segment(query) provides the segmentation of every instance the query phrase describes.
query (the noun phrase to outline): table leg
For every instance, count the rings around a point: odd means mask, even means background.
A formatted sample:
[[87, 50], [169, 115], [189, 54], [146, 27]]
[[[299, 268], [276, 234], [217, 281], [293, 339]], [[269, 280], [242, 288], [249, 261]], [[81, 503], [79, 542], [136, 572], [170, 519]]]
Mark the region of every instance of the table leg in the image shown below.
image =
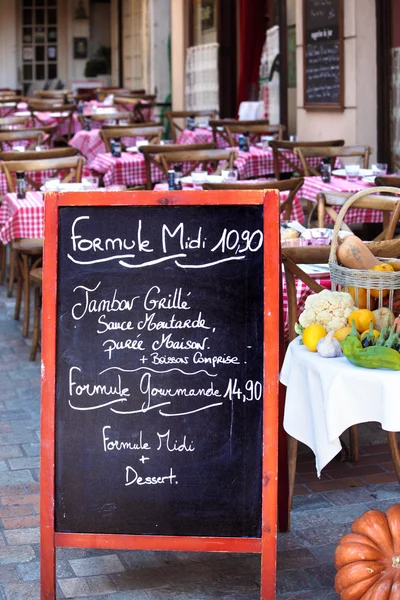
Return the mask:
[[388, 442], [396, 474], [400, 483], [400, 453], [398, 445], [396, 435], [397, 437], [397, 432], [389, 432], [388, 430], [387, 434]]

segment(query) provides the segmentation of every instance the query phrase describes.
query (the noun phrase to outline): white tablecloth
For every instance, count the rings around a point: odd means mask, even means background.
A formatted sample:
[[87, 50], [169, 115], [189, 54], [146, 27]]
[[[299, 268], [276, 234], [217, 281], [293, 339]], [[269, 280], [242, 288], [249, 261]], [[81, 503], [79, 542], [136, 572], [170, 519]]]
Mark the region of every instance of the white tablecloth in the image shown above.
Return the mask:
[[353, 366], [345, 357], [326, 359], [300, 345], [298, 337], [289, 345], [280, 376], [281, 382], [287, 387], [284, 420], [284, 428], [291, 436], [309, 446], [315, 454], [318, 477], [321, 471], [341, 449], [339, 435], [352, 425], [364, 422], [379, 422], [386, 431], [400, 431], [400, 403], [399, 396], [400, 372], [381, 369], [367, 369]]
[[255, 120], [264, 118], [264, 105], [263, 101], [244, 101], [240, 103], [238, 112], [239, 120]]

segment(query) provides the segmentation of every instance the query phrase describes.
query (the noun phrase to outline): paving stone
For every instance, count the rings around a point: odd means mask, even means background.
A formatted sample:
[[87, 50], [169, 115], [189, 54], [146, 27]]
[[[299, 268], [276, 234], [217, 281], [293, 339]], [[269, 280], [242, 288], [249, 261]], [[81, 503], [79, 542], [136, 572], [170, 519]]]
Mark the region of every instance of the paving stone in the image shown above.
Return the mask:
[[317, 581], [304, 569], [294, 569], [277, 572], [277, 594], [281, 594], [291, 592], [296, 592], [309, 590], [309, 598], [315, 597], [312, 591], [317, 587]]
[[12, 565], [0, 565], [0, 581], [2, 584], [19, 581], [18, 580], [19, 576], [18, 577], [18, 572], [16, 566]]
[[34, 528], [29, 528], [18, 530], [9, 530], [4, 532], [5, 537], [7, 542], [10, 546], [17, 545], [31, 544], [39, 542], [39, 526]]
[[16, 584], [4, 585], [4, 588], [7, 600], [37, 600], [40, 596], [40, 586], [39, 582], [31, 582], [27, 583], [20, 583]]
[[23, 456], [23, 451], [21, 446], [19, 445], [1, 446], [0, 444], [0, 459], [19, 457]]
[[308, 548], [300, 548], [298, 549], [280, 552], [277, 553], [277, 568], [279, 571], [283, 570], [304, 568], [313, 566], [317, 562], [315, 557]]
[[0, 434], [0, 445], [7, 445], [37, 442], [37, 437], [34, 432], [28, 431], [16, 431], [8, 433]]
[[334, 562], [334, 554], [337, 547], [337, 543], [333, 543], [320, 546], [310, 547], [309, 550], [315, 557], [319, 562], [323, 563], [327, 563], [333, 566]]
[[60, 579], [58, 582], [66, 598], [85, 597], [95, 594], [100, 595], [108, 595], [116, 590], [110, 579], [104, 576], [98, 576], [96, 577], [76, 578]]
[[323, 511], [324, 515], [331, 523], [340, 524], [346, 524], [351, 523], [357, 518], [363, 514], [367, 509], [367, 503], [363, 504], [358, 504], [342, 506], [329, 509]]
[[35, 558], [35, 553], [32, 547], [26, 545], [24, 546], [12, 547], [0, 548], [0, 565], [4, 565], [16, 563], [22, 563], [29, 562]]
[[[24, 444], [22, 444], [22, 448], [26, 455], [29, 456], [39, 456], [40, 454], [40, 444], [41, 443], [37, 442], [36, 443]], [[1, 446], [0, 448], [0, 453], [1, 451]]]
[[26, 469], [39, 468], [40, 464], [39, 457], [31, 457], [11, 458], [8, 460], [11, 470], [17, 470]]
[[94, 558], [85, 558], [73, 560], [70, 560], [70, 565], [77, 577], [115, 573], [125, 571], [124, 567], [117, 555], [113, 554], [114, 555], [101, 556]]
[[[10, 495], [0, 495], [0, 501], [3, 506], [8, 506], [24, 504], [31, 504], [32, 501], [39, 501], [39, 494], [35, 493], [27, 494], [23, 487], [21, 492], [17, 494], [10, 491]], [[27, 484], [27, 489], [31, 484]]]
[[1, 521], [4, 528], [6, 530], [25, 528], [39, 527], [40, 524], [38, 515], [32, 515], [27, 516], [22, 516], [6, 518], [2, 519]]
[[[317, 509], [322, 508], [332, 507], [332, 503], [329, 499], [329, 494], [327, 493], [323, 495], [321, 494], [310, 494], [293, 497], [293, 509], [298, 510], [302, 510], [313, 511]], [[339, 492], [331, 492], [336, 494]]]
[[0, 486], [6, 486], [15, 484], [20, 483], [26, 483], [34, 481], [32, 474], [29, 470], [18, 470], [20, 471], [8, 472], [10, 471], [2, 472], [0, 470]]
[[17, 517], [23, 516], [32, 515], [32, 511], [30, 505], [14, 505], [10, 506], [0, 507], [0, 518]]
[[30, 581], [39, 581], [40, 577], [40, 561], [31, 561], [33, 562], [23, 564], [18, 566], [18, 572], [21, 580], [25, 582]]
[[302, 541], [304, 546], [307, 547], [323, 545], [329, 543], [337, 543], [342, 536], [349, 532], [349, 527], [346, 525], [330, 525], [325, 527], [303, 529], [298, 531], [297, 534], [298, 538]]

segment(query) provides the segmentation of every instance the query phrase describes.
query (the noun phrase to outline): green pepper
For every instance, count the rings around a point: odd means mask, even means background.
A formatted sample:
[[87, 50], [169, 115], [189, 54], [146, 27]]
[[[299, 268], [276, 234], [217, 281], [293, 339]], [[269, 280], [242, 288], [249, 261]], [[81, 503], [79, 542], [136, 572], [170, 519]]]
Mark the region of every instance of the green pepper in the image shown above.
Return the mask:
[[362, 347], [365, 348], [375, 345], [375, 341], [374, 326], [373, 322], [371, 320], [370, 325], [368, 331], [361, 339]]
[[353, 364], [360, 367], [374, 369], [382, 368], [383, 369], [400, 370], [400, 353], [391, 348], [379, 346], [374, 346], [363, 348], [360, 340], [354, 336], [349, 334], [341, 343], [343, 353], [348, 360]]

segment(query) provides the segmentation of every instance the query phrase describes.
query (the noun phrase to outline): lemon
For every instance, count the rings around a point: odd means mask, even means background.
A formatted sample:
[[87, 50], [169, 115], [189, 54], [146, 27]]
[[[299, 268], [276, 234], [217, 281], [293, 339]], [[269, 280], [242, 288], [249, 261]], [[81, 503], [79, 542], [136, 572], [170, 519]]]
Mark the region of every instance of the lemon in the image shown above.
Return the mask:
[[326, 332], [325, 328], [321, 325], [317, 324], [313, 324], [306, 327], [303, 332], [302, 336], [302, 340], [307, 349], [315, 353], [317, 349], [317, 344], [319, 340], [326, 336]]
[[349, 316], [348, 321], [350, 326], [352, 325], [352, 321], [355, 321], [356, 328], [359, 333], [361, 333], [369, 329], [370, 322], [375, 323], [375, 317], [372, 311], [365, 309], [360, 309], [352, 312]]
[[343, 327], [335, 332], [333, 335], [333, 337], [337, 339], [340, 342], [344, 340], [350, 333], [352, 331], [351, 327]]

